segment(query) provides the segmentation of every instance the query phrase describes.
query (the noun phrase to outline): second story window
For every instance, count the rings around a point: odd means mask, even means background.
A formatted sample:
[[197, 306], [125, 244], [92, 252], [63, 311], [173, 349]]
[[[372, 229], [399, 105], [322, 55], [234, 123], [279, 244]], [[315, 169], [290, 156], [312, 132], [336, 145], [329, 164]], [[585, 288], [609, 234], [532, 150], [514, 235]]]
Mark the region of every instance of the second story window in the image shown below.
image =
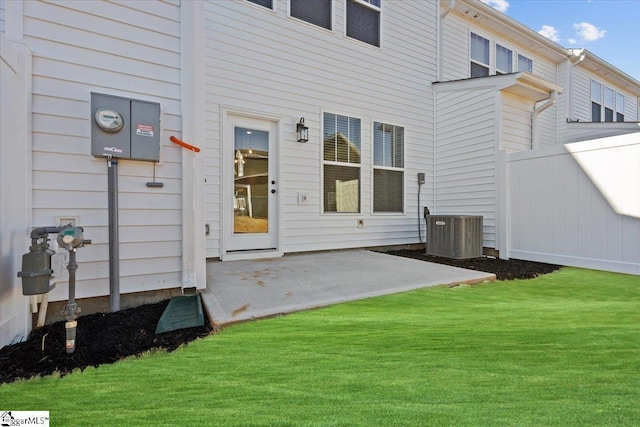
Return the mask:
[[592, 80], [591, 85], [591, 90], [592, 112], [592, 122], [601, 122], [602, 106], [601, 102], [602, 96], [602, 85]]
[[531, 73], [533, 73], [533, 61], [530, 59], [520, 54], [518, 54], [518, 72], [523, 72], [523, 71]]
[[605, 110], [604, 108], [605, 117], [604, 122], [614, 122], [614, 103], [615, 93], [612, 88], [605, 87], [604, 95], [604, 102]]
[[347, 36], [378, 47], [380, 46], [380, 26], [381, 0], [346, 0], [346, 32]]
[[290, 16], [330, 30], [332, 29], [332, 15], [331, 0], [290, 0]]
[[496, 74], [506, 74], [512, 72], [512, 68], [513, 54], [511, 50], [504, 47], [496, 43]]
[[591, 109], [592, 113], [591, 122], [624, 122], [625, 118], [625, 97], [613, 89], [592, 79], [591, 84]]
[[470, 66], [471, 70], [470, 74], [471, 78], [488, 76], [490, 69], [490, 46], [489, 40], [482, 37], [474, 33], [471, 33], [470, 43], [471, 49], [471, 62]]
[[273, 9], [273, 0], [247, 0], [251, 2], [270, 9]]
[[616, 122], [624, 122], [625, 114], [624, 116], [625, 108], [625, 97], [621, 94], [618, 93], [616, 96]]

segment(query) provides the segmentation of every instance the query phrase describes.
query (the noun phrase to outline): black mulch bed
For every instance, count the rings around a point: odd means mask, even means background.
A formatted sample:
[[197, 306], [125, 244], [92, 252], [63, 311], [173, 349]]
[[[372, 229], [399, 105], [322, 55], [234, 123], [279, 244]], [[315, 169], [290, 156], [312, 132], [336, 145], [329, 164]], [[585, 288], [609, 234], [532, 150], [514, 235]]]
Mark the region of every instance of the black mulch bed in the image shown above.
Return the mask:
[[472, 259], [458, 260], [439, 257], [431, 255], [425, 255], [423, 250], [398, 250], [385, 252], [388, 254], [411, 258], [468, 269], [481, 271], [496, 274], [497, 281], [498, 280], [531, 279], [543, 274], [550, 273], [562, 267], [557, 265], [512, 259], [508, 260], [486, 257]]
[[[161, 302], [123, 310], [115, 313], [85, 315], [78, 318], [78, 324], [75, 354], [67, 355], [65, 347], [65, 333], [64, 322], [59, 322], [34, 330], [26, 341], [0, 349], [0, 384], [33, 377], [49, 375], [55, 373], [65, 375], [74, 370], [104, 364], [113, 363], [123, 358], [140, 354], [150, 350], [161, 349], [171, 351], [182, 345], [209, 334], [213, 331], [205, 318], [205, 326], [155, 334], [156, 326], [169, 300]], [[527, 279], [554, 271], [561, 266], [526, 261], [483, 258], [468, 260], [454, 260], [424, 255], [422, 249], [385, 252], [390, 254], [487, 272], [495, 273], [498, 280]]]
[[122, 310], [114, 313], [85, 315], [78, 318], [76, 349], [73, 354], [67, 355], [65, 347], [65, 321], [57, 322], [32, 331], [27, 341], [0, 349], [0, 384], [26, 378], [49, 375], [57, 372], [62, 376], [76, 369], [83, 369], [87, 367], [113, 363], [123, 358], [140, 354], [153, 349], [163, 349], [171, 352], [181, 345], [210, 334], [211, 328], [205, 317], [205, 326], [167, 332], [155, 335], [157, 323], [170, 300], [161, 302]]

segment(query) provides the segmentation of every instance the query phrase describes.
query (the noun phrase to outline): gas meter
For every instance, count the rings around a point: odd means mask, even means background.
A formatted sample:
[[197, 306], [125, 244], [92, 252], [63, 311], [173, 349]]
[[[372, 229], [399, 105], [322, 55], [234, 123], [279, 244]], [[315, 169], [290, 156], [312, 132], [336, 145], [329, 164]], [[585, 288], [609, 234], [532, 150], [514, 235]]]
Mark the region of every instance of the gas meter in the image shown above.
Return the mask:
[[82, 233], [82, 228], [78, 227], [69, 227], [61, 230], [58, 234], [56, 239], [59, 246], [67, 250], [71, 250], [78, 247], [82, 245], [84, 241], [84, 237]]

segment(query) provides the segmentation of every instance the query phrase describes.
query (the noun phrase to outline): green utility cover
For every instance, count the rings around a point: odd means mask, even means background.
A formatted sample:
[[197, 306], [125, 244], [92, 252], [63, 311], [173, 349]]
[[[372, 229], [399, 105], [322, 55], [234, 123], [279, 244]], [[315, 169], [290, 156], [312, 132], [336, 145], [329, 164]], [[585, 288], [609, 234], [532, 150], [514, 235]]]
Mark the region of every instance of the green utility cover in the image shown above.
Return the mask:
[[189, 295], [173, 297], [170, 301], [158, 322], [155, 333], [157, 334], [171, 331], [193, 327], [204, 326], [204, 318], [200, 295], [196, 294]]

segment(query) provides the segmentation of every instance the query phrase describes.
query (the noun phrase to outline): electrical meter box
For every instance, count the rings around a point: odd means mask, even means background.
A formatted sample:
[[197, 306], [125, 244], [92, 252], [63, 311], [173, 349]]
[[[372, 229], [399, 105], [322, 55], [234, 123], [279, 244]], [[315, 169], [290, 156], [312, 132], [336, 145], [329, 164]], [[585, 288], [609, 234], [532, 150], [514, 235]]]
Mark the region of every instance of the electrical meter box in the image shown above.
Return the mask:
[[91, 92], [91, 154], [96, 157], [105, 157], [109, 156], [116, 158], [159, 162], [160, 148], [160, 104], [151, 102]]

